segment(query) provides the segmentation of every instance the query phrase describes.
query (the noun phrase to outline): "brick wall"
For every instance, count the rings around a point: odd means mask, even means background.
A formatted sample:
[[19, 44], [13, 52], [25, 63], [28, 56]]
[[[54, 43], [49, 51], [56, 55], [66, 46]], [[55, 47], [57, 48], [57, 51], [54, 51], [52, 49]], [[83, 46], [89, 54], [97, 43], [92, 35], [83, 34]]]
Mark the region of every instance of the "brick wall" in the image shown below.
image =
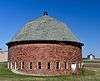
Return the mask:
[[[12, 68], [14, 68], [15, 67], [15, 63], [16, 61], [16, 68], [21, 71], [23, 72], [36, 74], [47, 75], [62, 75], [69, 74], [67, 75], [71, 74], [72, 70], [71, 72], [71, 65], [72, 63], [76, 63], [77, 65], [76, 73], [79, 74], [79, 63], [83, 62], [82, 61], [81, 47], [71, 45], [53, 44], [21, 44], [23, 45], [19, 45], [11, 46], [9, 49], [9, 53], [8, 58], [9, 62], [9, 66], [11, 66], [10, 63], [12, 63]], [[59, 62], [60, 64], [60, 69], [57, 69], [56, 66], [56, 62]], [[41, 69], [38, 68], [38, 62], [41, 62]], [[48, 67], [48, 62], [50, 62], [50, 69], [46, 68]], [[30, 69], [30, 62], [32, 62], [32, 69]], [[67, 63], [66, 66], [67, 67], [65, 70], [65, 62]], [[23, 62], [25, 63], [22, 63]]]

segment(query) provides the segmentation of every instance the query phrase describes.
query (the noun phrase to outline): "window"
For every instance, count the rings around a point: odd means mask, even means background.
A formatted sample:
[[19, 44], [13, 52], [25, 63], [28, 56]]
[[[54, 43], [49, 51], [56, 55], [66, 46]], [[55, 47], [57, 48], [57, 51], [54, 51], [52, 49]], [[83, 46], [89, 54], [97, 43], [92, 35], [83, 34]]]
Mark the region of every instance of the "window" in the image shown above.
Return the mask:
[[41, 62], [38, 62], [38, 69], [41, 69]]
[[8, 70], [9, 68], [9, 61], [8, 63]]
[[56, 69], [60, 69], [60, 63], [58, 62], [56, 62]]
[[12, 61], [10, 64], [10, 69], [12, 69], [13, 65], [12, 66]]
[[65, 63], [65, 70], [66, 68], [66, 61]]
[[32, 62], [30, 62], [30, 69], [32, 69]]
[[24, 62], [21, 62], [21, 66], [20, 66], [22, 70], [24, 67]]
[[50, 62], [48, 62], [48, 69], [50, 69]]

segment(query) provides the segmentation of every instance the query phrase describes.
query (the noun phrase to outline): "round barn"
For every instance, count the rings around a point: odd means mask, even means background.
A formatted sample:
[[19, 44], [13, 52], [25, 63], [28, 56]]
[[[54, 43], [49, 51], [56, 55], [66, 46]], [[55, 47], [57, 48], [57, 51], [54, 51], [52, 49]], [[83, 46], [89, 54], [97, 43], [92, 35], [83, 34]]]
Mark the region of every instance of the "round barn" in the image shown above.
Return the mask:
[[67, 25], [60, 21], [52, 17], [48, 16], [48, 12], [44, 12], [43, 16], [40, 17], [34, 20], [29, 22], [13, 37], [11, 41], [7, 43], [8, 49], [8, 67], [9, 69], [18, 71], [26, 74], [30, 74], [38, 76], [44, 75], [45, 76], [62, 75], [70, 75], [73, 73], [80, 74], [80, 70], [82, 61], [82, 49], [83, 43], [80, 42], [77, 38], [70, 30]]

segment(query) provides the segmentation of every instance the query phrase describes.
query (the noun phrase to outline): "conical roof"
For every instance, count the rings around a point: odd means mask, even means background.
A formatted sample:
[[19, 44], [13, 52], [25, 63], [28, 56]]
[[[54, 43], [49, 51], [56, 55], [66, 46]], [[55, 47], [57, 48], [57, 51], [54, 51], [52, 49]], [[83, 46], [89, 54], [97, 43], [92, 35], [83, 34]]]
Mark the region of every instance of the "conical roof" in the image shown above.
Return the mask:
[[13, 37], [11, 41], [11, 42], [18, 41], [22, 41], [37, 40], [50, 40], [65, 41], [72, 41], [79, 42], [78, 38], [71, 32], [67, 25], [60, 21], [54, 18], [49, 16], [46, 14], [32, 21], [27, 23], [16, 35], [16, 36]]

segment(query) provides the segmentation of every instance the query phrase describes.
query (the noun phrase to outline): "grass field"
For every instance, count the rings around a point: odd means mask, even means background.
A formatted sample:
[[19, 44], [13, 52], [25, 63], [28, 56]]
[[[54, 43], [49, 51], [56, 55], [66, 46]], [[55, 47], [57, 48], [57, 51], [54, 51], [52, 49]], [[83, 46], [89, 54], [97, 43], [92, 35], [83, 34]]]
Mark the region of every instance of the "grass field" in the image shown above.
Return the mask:
[[42, 77], [27, 76], [15, 74], [11, 72], [11, 71], [7, 69], [6, 64], [3, 63], [3, 65], [1, 62], [0, 67], [0, 81], [100, 81], [100, 69], [98, 68], [89, 68], [87, 69], [95, 70], [95, 74], [94, 71], [86, 70], [84, 71], [83, 69], [83, 74], [80, 76], [74, 76], [76, 75], [70, 76], [62, 76], [48, 77], [44, 77], [40, 76]]

